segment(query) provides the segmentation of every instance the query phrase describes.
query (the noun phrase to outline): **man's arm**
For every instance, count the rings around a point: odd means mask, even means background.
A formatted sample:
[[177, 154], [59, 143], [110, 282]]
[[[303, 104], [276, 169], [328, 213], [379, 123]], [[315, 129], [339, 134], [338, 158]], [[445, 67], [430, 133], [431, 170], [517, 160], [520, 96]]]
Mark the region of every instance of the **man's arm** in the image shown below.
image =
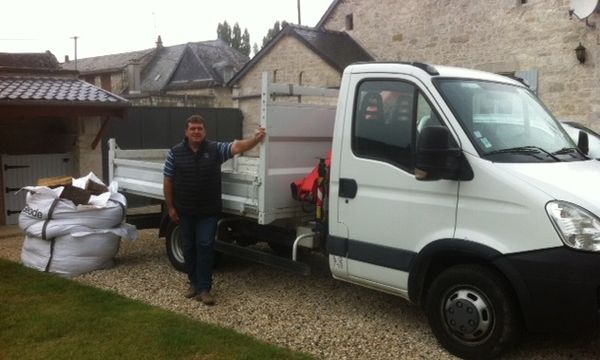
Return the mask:
[[165, 201], [168, 211], [169, 216], [174, 223], [178, 224], [180, 220], [177, 212], [174, 206], [173, 197], [173, 182], [171, 177], [164, 176], [163, 186], [163, 190]]
[[172, 151], [169, 151], [167, 155], [163, 172], [164, 176], [163, 185], [163, 192], [169, 216], [174, 223], [179, 223], [179, 217], [175, 208], [173, 198], [173, 177], [175, 173], [175, 166], [174, 155]]
[[240, 140], [236, 140], [232, 143], [231, 150], [231, 155], [237, 155], [245, 152], [250, 150], [256, 146], [257, 144], [261, 142], [264, 137], [265, 137], [266, 133], [264, 128], [258, 128], [255, 132], [254, 136], [250, 138]]

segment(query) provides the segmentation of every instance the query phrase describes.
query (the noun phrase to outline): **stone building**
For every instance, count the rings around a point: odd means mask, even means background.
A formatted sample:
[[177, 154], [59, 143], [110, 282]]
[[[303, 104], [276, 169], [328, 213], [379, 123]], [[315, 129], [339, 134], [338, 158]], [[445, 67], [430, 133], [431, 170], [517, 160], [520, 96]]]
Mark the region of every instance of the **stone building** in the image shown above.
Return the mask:
[[[504, 74], [526, 74], [527, 79], [536, 90], [542, 100], [558, 118], [576, 120], [600, 130], [600, 69], [598, 65], [598, 55], [600, 48], [600, 27], [593, 25], [600, 22], [600, 15], [595, 13], [585, 22], [570, 13], [570, 0], [509, 0], [487, 1], [451, 0], [334, 0], [317, 25], [318, 28], [345, 32], [366, 49], [378, 60], [415, 61], [464, 67]], [[587, 49], [585, 63], [577, 59], [575, 50], [580, 44]]]
[[144, 106], [187, 106], [210, 107], [232, 107], [231, 90], [224, 85], [249, 59], [245, 56], [229, 46], [222, 40], [195, 42], [171, 46], [164, 46], [159, 35], [155, 48], [124, 53], [80, 59], [63, 63], [63, 69], [79, 70], [81, 79], [127, 98], [133, 105]]

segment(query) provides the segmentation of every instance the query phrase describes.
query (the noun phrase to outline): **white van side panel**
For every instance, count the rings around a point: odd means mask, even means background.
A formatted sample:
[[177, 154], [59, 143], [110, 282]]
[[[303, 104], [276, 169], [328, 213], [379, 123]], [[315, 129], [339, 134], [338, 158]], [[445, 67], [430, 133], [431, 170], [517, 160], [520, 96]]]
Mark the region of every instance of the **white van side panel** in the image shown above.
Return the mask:
[[351, 276], [350, 278], [355, 281], [376, 284], [378, 288], [382, 286], [392, 289], [399, 293], [408, 294], [407, 290], [408, 278], [408, 272], [393, 269], [350, 259], [348, 261], [348, 266], [356, 270], [357, 273], [366, 274], [372, 274], [370, 279], [377, 279], [376, 282], [368, 280], [358, 276]]
[[545, 211], [545, 205], [551, 199], [548, 195], [522, 180], [505, 171], [498, 164], [473, 156], [466, 154], [468, 161], [472, 167], [475, 174], [474, 180], [461, 182], [457, 216], [457, 224], [455, 238], [478, 242], [505, 254], [540, 249], [563, 245], [552, 225]]

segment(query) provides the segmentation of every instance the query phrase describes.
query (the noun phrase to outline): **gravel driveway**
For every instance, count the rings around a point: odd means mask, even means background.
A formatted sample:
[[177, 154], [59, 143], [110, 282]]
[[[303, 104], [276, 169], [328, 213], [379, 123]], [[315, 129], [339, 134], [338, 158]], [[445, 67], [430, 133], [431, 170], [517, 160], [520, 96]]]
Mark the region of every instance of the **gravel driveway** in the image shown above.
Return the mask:
[[[233, 258], [224, 258], [216, 272], [213, 291], [217, 301], [215, 307], [206, 307], [195, 301], [183, 298], [182, 293], [186, 286], [186, 276], [174, 270], [168, 262], [163, 239], [157, 239], [157, 230], [142, 230], [136, 242], [122, 242], [114, 269], [98, 271], [77, 277], [77, 281], [117, 292], [122, 295], [181, 313], [198, 320], [231, 328], [265, 341], [312, 354], [321, 359], [446, 359], [454, 358], [438, 345], [429, 328], [425, 315], [421, 309], [400, 298], [334, 280], [329, 274], [326, 259], [316, 254], [305, 256], [305, 260], [311, 264], [313, 271], [308, 277], [283, 272]], [[512, 359], [600, 359], [600, 339], [584, 340], [572, 337], [528, 335], [522, 344], [505, 358]], [[0, 239], [0, 257], [19, 262], [23, 236]]]

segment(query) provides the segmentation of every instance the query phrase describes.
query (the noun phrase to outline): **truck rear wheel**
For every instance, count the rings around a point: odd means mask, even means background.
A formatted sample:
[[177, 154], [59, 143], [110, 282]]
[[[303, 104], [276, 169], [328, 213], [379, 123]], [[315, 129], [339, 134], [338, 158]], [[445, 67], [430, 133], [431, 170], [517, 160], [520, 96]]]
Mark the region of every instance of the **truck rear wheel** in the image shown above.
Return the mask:
[[[180, 236], [180, 229], [178, 225], [172, 222], [171, 222], [167, 228], [166, 237], [166, 251], [170, 262], [173, 267], [178, 271], [186, 273], [186, 269], [185, 260], [183, 254], [183, 243]], [[214, 267], [216, 268], [222, 260], [223, 253], [215, 250], [214, 255]]]
[[520, 317], [515, 299], [505, 279], [492, 269], [478, 265], [458, 265], [443, 271], [432, 283], [427, 298], [426, 309], [432, 331], [440, 343], [451, 353], [462, 358], [492, 358], [498, 356], [519, 340], [521, 329]]
[[169, 260], [172, 266], [177, 270], [181, 272], [186, 272], [185, 262], [183, 255], [183, 245], [180, 236], [179, 226], [174, 223], [170, 223], [167, 229], [166, 238], [166, 249]]

